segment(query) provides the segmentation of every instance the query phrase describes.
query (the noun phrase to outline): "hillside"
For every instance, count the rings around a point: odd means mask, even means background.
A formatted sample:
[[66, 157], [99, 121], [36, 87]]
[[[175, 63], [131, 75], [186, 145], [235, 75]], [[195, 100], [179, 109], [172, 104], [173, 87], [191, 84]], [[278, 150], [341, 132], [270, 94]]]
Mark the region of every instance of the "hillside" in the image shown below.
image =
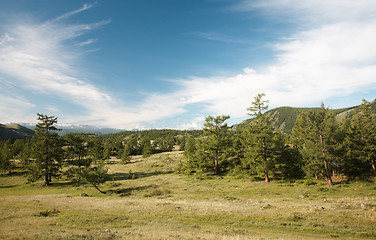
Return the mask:
[[[300, 112], [317, 111], [321, 108], [304, 108], [282, 107], [277, 108], [273, 109], [266, 112], [267, 115], [271, 116], [273, 121], [273, 125], [277, 128], [283, 131], [283, 132], [290, 133], [295, 124], [295, 122]], [[338, 121], [342, 121], [347, 118], [351, 118], [355, 113], [359, 111], [360, 105], [357, 106], [349, 107], [348, 108], [334, 109], [333, 110], [336, 115]], [[245, 120], [239, 124], [233, 126], [233, 129], [239, 129], [243, 128], [253, 120], [252, 118]], [[372, 109], [376, 110], [376, 98], [372, 103]]]
[[30, 129], [16, 124], [12, 125], [6, 125], [0, 124], [0, 139], [12, 139], [10, 140], [22, 139], [34, 136], [35, 135], [34, 131]]

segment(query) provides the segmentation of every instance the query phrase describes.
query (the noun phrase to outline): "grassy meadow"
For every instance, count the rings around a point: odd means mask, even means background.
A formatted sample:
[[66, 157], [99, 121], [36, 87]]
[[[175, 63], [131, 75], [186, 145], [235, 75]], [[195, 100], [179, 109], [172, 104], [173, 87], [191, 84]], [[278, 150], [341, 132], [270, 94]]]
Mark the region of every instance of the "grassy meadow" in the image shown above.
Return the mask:
[[[365, 182], [339, 183], [334, 187], [327, 187], [325, 182], [301, 181], [290, 183], [275, 181], [269, 184], [243, 179], [237, 179], [230, 177], [203, 177], [180, 175], [175, 172], [177, 164], [184, 159], [181, 151], [156, 154], [146, 158], [139, 156], [132, 157], [130, 164], [122, 165], [118, 159], [108, 160], [107, 165], [111, 179], [99, 187], [108, 194], [101, 194], [94, 188], [86, 184], [72, 183], [63, 179], [56, 181], [50, 187], [42, 187], [41, 183], [27, 184], [23, 173], [19, 172], [0, 177], [0, 239], [376, 239], [376, 184]], [[84, 192], [87, 196], [81, 196]]]

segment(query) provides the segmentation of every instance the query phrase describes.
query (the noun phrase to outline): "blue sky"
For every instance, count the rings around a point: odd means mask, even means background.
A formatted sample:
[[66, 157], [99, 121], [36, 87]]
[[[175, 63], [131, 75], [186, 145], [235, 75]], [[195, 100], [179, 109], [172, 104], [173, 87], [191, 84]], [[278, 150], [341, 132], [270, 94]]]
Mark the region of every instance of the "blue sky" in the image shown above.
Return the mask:
[[306, 107], [319, 106], [323, 101], [327, 107], [336, 108], [358, 105], [363, 98], [370, 101], [374, 100], [376, 95], [376, 0], [370, 0], [266, 0], [126, 0], [122, 1], [108, 0], [87, 1], [75, 0], [1, 0], [0, 8], [0, 123], [36, 122], [36, 112], [57, 116], [61, 124], [79, 124], [126, 129], [171, 128], [184, 129], [201, 128], [206, 115], [231, 115], [230, 124], [237, 123], [247, 118], [247, 110], [256, 94], [265, 93], [271, 108], [282, 106]]

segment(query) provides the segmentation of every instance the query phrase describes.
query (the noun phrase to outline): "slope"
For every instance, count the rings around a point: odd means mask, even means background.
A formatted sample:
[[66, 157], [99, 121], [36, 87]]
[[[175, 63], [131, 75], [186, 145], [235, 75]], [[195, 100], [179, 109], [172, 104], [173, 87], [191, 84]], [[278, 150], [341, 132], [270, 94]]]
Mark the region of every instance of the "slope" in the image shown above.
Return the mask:
[[[272, 120], [272, 123], [275, 128], [279, 129], [284, 132], [289, 133], [291, 132], [294, 126], [299, 113], [303, 112], [314, 111], [319, 111], [321, 108], [305, 108], [283, 107], [279, 107], [268, 111], [265, 113], [270, 116]], [[347, 118], [350, 118], [357, 113], [360, 109], [360, 105], [356, 106], [338, 109], [331, 109], [336, 115], [338, 121], [342, 121]], [[242, 129], [254, 120], [251, 118], [245, 120], [239, 124], [233, 126], [233, 129]], [[376, 99], [371, 103], [372, 109], [376, 110]]]
[[2, 140], [9, 139], [14, 140], [18, 139], [22, 139], [34, 136], [35, 134], [36, 133], [32, 130], [28, 128], [18, 125], [6, 125], [0, 124], [0, 139], [4, 139]]

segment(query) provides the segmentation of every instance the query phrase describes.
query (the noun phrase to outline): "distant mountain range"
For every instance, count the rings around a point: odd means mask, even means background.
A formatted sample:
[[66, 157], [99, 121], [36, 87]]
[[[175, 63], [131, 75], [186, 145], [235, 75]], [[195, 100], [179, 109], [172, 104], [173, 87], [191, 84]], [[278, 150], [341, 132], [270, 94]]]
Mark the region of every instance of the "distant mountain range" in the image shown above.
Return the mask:
[[[94, 134], [101, 135], [120, 132], [125, 130], [110, 128], [103, 128], [87, 125], [64, 124], [58, 124], [56, 125], [58, 129], [62, 129], [59, 131], [59, 135], [64, 135], [67, 133], [90, 133]], [[25, 123], [20, 123], [19, 125], [26, 127], [30, 129], [34, 129], [35, 128], [35, 124]]]
[[[34, 132], [35, 124], [27, 123], [21, 123], [17, 124], [12, 124], [6, 125], [0, 124], [0, 139], [9, 139], [13, 140], [17, 139], [21, 139], [34, 136], [35, 134]], [[85, 125], [77, 125], [66, 124], [62, 125], [56, 125], [62, 131], [58, 131], [59, 135], [64, 135], [67, 133], [91, 133], [101, 135], [120, 132], [125, 130], [110, 128], [101, 128]]]

